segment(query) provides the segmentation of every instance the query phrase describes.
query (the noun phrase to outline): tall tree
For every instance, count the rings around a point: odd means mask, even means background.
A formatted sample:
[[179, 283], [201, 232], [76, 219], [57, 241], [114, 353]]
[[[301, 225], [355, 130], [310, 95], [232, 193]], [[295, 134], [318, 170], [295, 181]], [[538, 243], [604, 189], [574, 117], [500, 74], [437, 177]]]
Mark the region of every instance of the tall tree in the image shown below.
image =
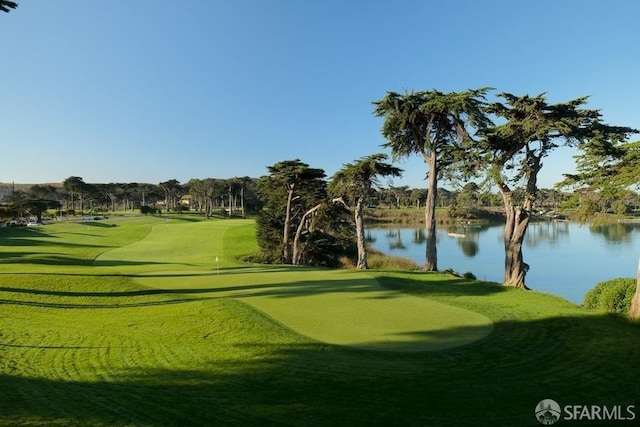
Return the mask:
[[165, 203], [166, 211], [168, 214], [171, 208], [177, 208], [177, 194], [181, 187], [180, 183], [177, 179], [172, 179], [167, 181], [159, 183], [159, 187], [164, 191], [165, 197]]
[[356, 269], [368, 269], [364, 227], [364, 212], [366, 199], [373, 185], [377, 185], [377, 177], [401, 176], [402, 170], [388, 163], [384, 162], [388, 157], [384, 154], [377, 153], [360, 159], [352, 163], [345, 164], [332, 178], [329, 184], [329, 189], [335, 196], [339, 197], [348, 209], [353, 212], [356, 229], [357, 251], [357, 258]]
[[37, 185], [37, 184], [30, 187], [28, 194], [30, 198], [35, 199], [47, 200], [56, 201], [59, 199], [59, 195], [57, 194], [57, 190], [54, 186], [48, 185]]
[[619, 130], [613, 137], [605, 138], [598, 136], [604, 132], [599, 130], [597, 137], [582, 146], [579, 154], [575, 156], [576, 160], [576, 173], [570, 174], [564, 174], [565, 179], [556, 186], [560, 187], [570, 187], [587, 186], [594, 191], [606, 191], [610, 189], [624, 190], [631, 187], [640, 185], [640, 141], [634, 142], [627, 142], [627, 134], [639, 132], [635, 129], [623, 128], [612, 128]]
[[109, 199], [111, 211], [115, 213], [116, 207], [115, 205], [117, 200], [118, 184], [113, 183], [109, 183], [102, 186], [101, 187], [104, 193], [107, 197]]
[[247, 191], [249, 191], [253, 181], [250, 177], [246, 176], [242, 177], [236, 178], [239, 183], [240, 201], [240, 206], [242, 218], [246, 218], [246, 201]]
[[75, 201], [74, 197], [78, 195], [81, 205], [80, 209], [83, 210], [83, 202], [84, 196], [86, 192], [85, 190], [87, 185], [81, 177], [71, 176], [63, 181], [63, 186], [69, 195], [70, 196], [71, 210], [75, 210]]
[[[518, 96], [507, 93], [497, 95], [505, 102], [495, 102], [490, 106], [490, 111], [505, 122], [483, 131], [485, 147], [490, 157], [490, 176], [497, 186], [502, 198], [506, 216], [504, 237], [505, 257], [504, 285], [526, 288], [525, 278], [528, 268], [523, 258], [522, 245], [531, 216], [538, 192], [537, 183], [538, 175], [543, 165], [542, 160], [560, 146], [581, 146], [591, 140], [617, 138], [632, 129], [607, 126], [600, 122], [601, 117], [599, 111], [582, 108], [588, 99], [584, 97], [563, 103], [548, 104], [544, 94], [533, 97], [528, 95]], [[522, 195], [516, 198], [516, 191], [519, 185]]]
[[141, 194], [141, 205], [146, 207], [147, 203], [147, 195], [152, 191], [153, 187], [153, 185], [148, 183], [142, 183], [139, 185], [139, 189]]
[[428, 190], [425, 206], [426, 234], [426, 261], [423, 269], [430, 271], [437, 271], [436, 227], [435, 214], [438, 180], [441, 174], [454, 165], [471, 160], [465, 153], [465, 148], [471, 141], [471, 128], [479, 129], [490, 124], [486, 111], [485, 96], [490, 87], [460, 92], [443, 93], [435, 90], [401, 94], [390, 92], [381, 100], [374, 102], [374, 114], [385, 119], [381, 132], [388, 141], [384, 146], [391, 148], [394, 159], [419, 154], [428, 166]]
[[[628, 188], [640, 186], [640, 141], [628, 143], [627, 138], [630, 133], [638, 133], [637, 129], [623, 128], [614, 128], [618, 131], [607, 137], [607, 132], [599, 130], [594, 138], [582, 147], [580, 154], [576, 156], [576, 174], [565, 174], [565, 180], [558, 184], [559, 187], [575, 187], [585, 185], [593, 192], [620, 194], [626, 192]], [[630, 318], [634, 320], [640, 319], [640, 261], [639, 259], [637, 274], [636, 290], [631, 302], [629, 314]]]
[[[326, 185], [323, 179], [326, 175], [323, 169], [310, 168], [308, 164], [296, 159], [279, 162], [267, 168], [270, 174], [262, 178], [259, 183], [259, 191], [263, 199], [267, 200], [266, 210], [262, 214], [262, 219], [258, 220], [259, 234], [267, 232], [268, 224], [273, 225], [279, 223], [279, 218], [283, 215], [282, 225], [281, 244], [281, 261], [287, 264], [292, 263], [292, 247], [291, 235], [297, 228], [294, 222], [295, 216], [299, 220], [304, 213], [319, 200], [323, 199]], [[266, 228], [261, 231], [261, 224]]]
[[636, 275], [636, 289], [633, 297], [631, 302], [629, 315], [631, 319], [635, 320], [640, 319], [640, 258], [639, 260], [638, 267]]

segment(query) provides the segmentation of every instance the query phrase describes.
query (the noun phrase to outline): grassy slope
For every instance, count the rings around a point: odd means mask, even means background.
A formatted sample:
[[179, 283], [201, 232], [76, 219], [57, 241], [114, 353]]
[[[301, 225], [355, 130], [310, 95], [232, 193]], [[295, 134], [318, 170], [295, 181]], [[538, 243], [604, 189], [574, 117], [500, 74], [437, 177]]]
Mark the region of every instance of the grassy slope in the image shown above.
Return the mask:
[[[470, 311], [422, 298], [418, 298], [381, 288], [376, 280], [365, 273], [353, 271], [283, 267], [266, 267], [238, 268], [233, 258], [225, 253], [243, 250], [243, 233], [230, 232], [239, 237], [226, 239], [227, 243], [236, 242], [236, 247], [223, 248], [223, 233], [236, 227], [254, 226], [252, 221], [235, 220], [214, 222], [196, 222], [177, 226], [173, 223], [155, 225], [151, 233], [142, 240], [104, 253], [95, 260], [99, 263], [116, 265], [124, 260], [137, 260], [119, 269], [135, 276], [135, 281], [146, 287], [214, 297], [236, 297], [259, 309], [275, 320], [302, 334], [328, 343], [397, 351], [414, 351], [438, 349], [464, 344], [487, 335], [491, 329], [491, 321], [486, 317]], [[214, 261], [216, 255], [222, 270], [219, 274]], [[450, 334], [441, 332], [454, 329], [458, 332]]]
[[[0, 294], [0, 424], [40, 423], [114, 425], [256, 424], [285, 423], [300, 425], [539, 425], [533, 417], [534, 406], [543, 398], [554, 398], [562, 404], [637, 404], [640, 344], [638, 327], [614, 318], [590, 314], [556, 297], [464, 282], [439, 275], [385, 272], [374, 273], [386, 288], [478, 311], [495, 321], [493, 332], [486, 338], [463, 347], [424, 353], [391, 353], [362, 351], [320, 344], [296, 334], [234, 299], [212, 298], [205, 293], [158, 293], [140, 286], [132, 276], [136, 270], [171, 270], [177, 267], [149, 259], [143, 262], [117, 257], [114, 247], [144, 239], [154, 219], [137, 219], [129, 226], [110, 228], [60, 224], [54, 233], [22, 230], [10, 239], [2, 237]], [[239, 253], [251, 248], [246, 225], [225, 232], [224, 268], [231, 268], [227, 242], [234, 242]], [[200, 272], [209, 260], [179, 260]], [[97, 269], [88, 265], [95, 257]]]

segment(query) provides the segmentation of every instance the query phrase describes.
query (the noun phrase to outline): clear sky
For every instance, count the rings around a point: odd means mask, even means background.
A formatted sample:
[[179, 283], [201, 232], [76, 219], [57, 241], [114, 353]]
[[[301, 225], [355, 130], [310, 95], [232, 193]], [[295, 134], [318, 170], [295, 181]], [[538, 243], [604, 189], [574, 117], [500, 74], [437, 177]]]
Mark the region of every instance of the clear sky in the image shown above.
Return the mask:
[[[2, 87], [0, 91], [0, 182], [32, 183], [59, 182], [70, 176], [79, 176], [89, 183], [187, 181], [192, 178], [266, 175], [266, 166], [281, 160], [297, 158], [332, 175], [345, 163], [382, 150], [381, 119], [372, 115], [372, 103], [391, 91], [436, 89], [444, 92], [491, 86], [517, 95], [547, 93], [549, 102], [561, 102], [589, 94], [589, 108], [600, 109], [607, 123], [640, 128], [640, 24], [640, 3], [636, 0], [462, 0], [458, 1], [300, 0], [72, 0], [58, 1], [18, 0], [19, 8], [0, 17]], [[539, 185], [548, 188], [573, 168], [572, 151], [562, 149], [545, 162]], [[406, 173], [393, 184], [424, 188], [425, 165], [417, 158], [397, 163]]]

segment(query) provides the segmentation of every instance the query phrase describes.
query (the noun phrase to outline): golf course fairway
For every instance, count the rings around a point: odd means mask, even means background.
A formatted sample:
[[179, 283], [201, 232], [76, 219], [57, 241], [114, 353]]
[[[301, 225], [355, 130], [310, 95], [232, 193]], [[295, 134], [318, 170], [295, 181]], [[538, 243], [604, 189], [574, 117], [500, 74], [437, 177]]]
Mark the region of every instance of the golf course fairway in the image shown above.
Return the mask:
[[389, 426], [540, 426], [534, 410], [542, 399], [625, 408], [640, 408], [640, 364], [640, 326], [619, 317], [587, 310], [551, 294], [514, 289], [440, 273], [393, 270], [360, 271], [243, 263], [241, 255], [257, 252], [254, 221], [224, 218], [207, 219], [197, 214], [157, 216], [115, 216], [97, 221], [68, 220], [37, 227], [7, 227], [0, 230], [0, 425], [145, 426]]
[[251, 266], [241, 265], [231, 257], [239, 249], [226, 247], [234, 244], [234, 238], [224, 238], [225, 234], [232, 234], [235, 228], [252, 226], [252, 220], [228, 220], [215, 222], [195, 222], [183, 224], [159, 223], [142, 239], [127, 245], [104, 252], [95, 259], [98, 265], [113, 266], [120, 265], [143, 287], [208, 297], [235, 298], [260, 311], [282, 325], [300, 334], [325, 343], [372, 350], [395, 351], [419, 351], [438, 350], [467, 344], [482, 338], [492, 331], [492, 321], [486, 317], [473, 311], [383, 288], [372, 276], [360, 271], [340, 270], [286, 266]]

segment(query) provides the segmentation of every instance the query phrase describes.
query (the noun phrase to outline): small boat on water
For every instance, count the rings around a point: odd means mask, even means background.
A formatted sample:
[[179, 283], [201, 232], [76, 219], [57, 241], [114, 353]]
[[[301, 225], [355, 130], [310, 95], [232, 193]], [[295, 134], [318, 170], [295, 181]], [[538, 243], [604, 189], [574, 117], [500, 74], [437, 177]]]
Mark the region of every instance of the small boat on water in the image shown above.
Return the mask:
[[450, 237], [459, 238], [464, 238], [465, 236], [465, 234], [449, 232], [449, 233], [446, 234]]

